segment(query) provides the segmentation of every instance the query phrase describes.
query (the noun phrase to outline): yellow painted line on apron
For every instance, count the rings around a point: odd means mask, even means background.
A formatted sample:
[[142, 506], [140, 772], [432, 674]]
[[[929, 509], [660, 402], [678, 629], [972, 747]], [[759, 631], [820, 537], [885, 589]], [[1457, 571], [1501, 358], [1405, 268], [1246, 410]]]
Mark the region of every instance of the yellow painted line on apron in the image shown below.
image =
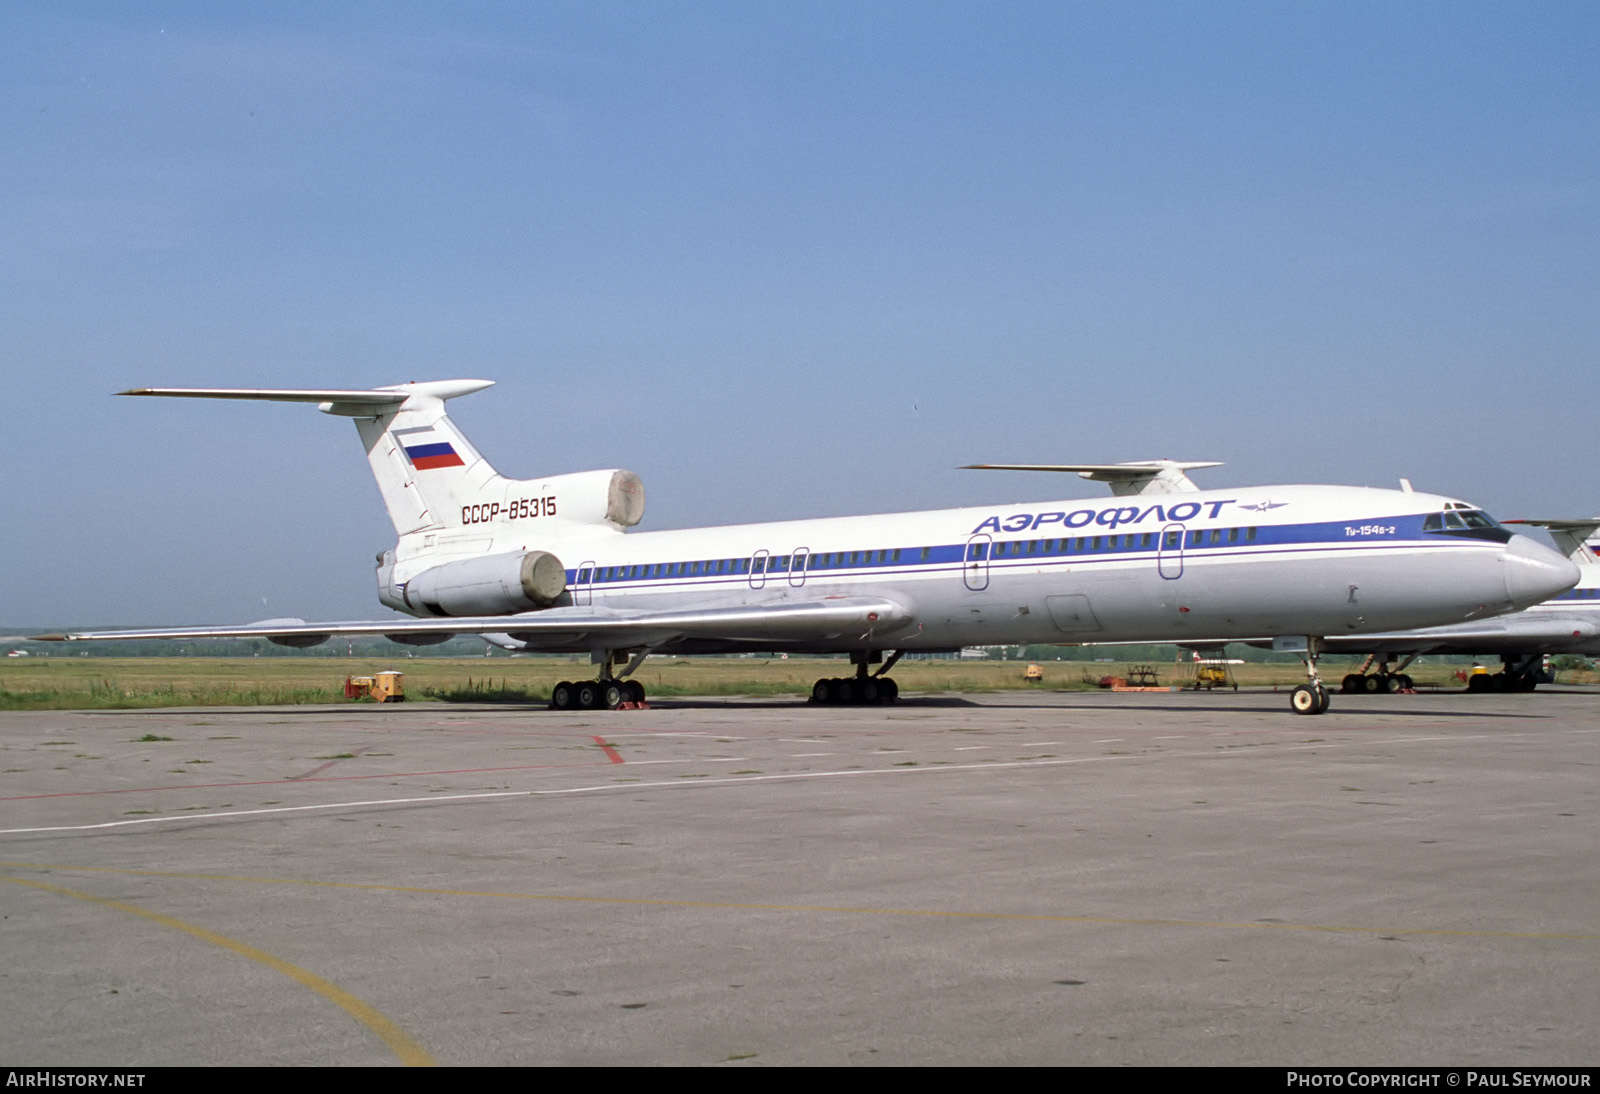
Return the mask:
[[1600, 942], [1600, 934], [1584, 932], [1537, 932], [1460, 928], [1339, 925], [1253, 921], [1246, 922], [1150, 917], [1032, 913], [944, 909], [775, 904], [480, 890], [218, 874], [0, 861], [0, 868], [120, 874], [136, 876], [342, 890], [510, 900], [768, 912], [803, 912], [836, 915], [890, 916], [1081, 924], [1349, 934], [1403, 935], [1555, 941]]
[[376, 1035], [393, 1051], [405, 1066], [436, 1066], [432, 1057], [390, 1020], [367, 1003], [317, 975], [256, 948], [214, 932], [138, 906], [43, 882], [15, 877], [5, 877], [7, 881], [75, 898], [142, 917], [156, 923], [185, 933], [259, 963], [314, 991], [345, 1011]]

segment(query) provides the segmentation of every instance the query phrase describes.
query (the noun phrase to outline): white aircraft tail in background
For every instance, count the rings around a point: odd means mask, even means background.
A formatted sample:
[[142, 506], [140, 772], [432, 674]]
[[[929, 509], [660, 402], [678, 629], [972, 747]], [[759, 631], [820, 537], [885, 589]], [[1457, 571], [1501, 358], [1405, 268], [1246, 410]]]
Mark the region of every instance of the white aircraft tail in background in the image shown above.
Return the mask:
[[1543, 527], [1547, 530], [1559, 551], [1579, 566], [1600, 566], [1600, 517], [1582, 518], [1509, 520], [1504, 523]]

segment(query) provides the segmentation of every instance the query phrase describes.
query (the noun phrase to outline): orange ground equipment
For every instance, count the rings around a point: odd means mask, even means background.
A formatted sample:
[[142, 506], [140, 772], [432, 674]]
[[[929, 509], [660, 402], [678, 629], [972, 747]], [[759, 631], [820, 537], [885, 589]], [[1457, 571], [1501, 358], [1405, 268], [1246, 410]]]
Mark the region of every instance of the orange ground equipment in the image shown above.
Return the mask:
[[347, 677], [344, 690], [344, 694], [347, 699], [357, 699], [370, 698], [378, 702], [403, 702], [405, 698], [402, 679], [404, 674], [394, 670], [386, 670], [371, 676]]

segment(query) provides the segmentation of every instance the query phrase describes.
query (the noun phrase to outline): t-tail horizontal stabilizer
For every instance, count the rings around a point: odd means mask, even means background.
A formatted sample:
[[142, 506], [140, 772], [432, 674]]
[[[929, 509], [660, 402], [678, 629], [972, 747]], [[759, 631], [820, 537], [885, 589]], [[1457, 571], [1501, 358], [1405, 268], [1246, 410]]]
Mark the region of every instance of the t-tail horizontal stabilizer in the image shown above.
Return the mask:
[[400, 537], [427, 535], [472, 525], [493, 525], [503, 513], [538, 524], [523, 535], [552, 544], [562, 528], [603, 526], [617, 531], [637, 524], [643, 516], [644, 488], [633, 473], [617, 469], [512, 481], [499, 475], [446, 415], [445, 401], [492, 386], [492, 380], [458, 379], [409, 383], [365, 390], [333, 389], [136, 388], [121, 395], [311, 403], [327, 414], [353, 418], [390, 519]]
[[494, 381], [480, 380], [449, 380], [396, 385], [374, 389], [238, 389], [212, 388], [137, 388], [117, 393], [126, 396], [144, 396], [316, 403], [326, 413], [351, 417], [368, 417], [384, 413], [384, 407], [401, 405], [414, 398], [435, 399], [441, 401], [482, 390], [493, 385]]
[[1162, 494], [1196, 492], [1200, 489], [1186, 474], [1188, 470], [1220, 466], [1221, 462], [1184, 462], [1168, 460], [1154, 460], [1112, 464], [1082, 464], [1060, 465], [1030, 464], [989, 464], [965, 465], [960, 469], [1009, 470], [1063, 472], [1076, 472], [1084, 479], [1109, 483], [1113, 494], [1120, 496], [1143, 494]]
[[459, 525], [468, 506], [481, 501], [499, 502], [505, 497], [506, 483], [447, 418], [445, 400], [484, 390], [494, 382], [469, 378], [401, 384], [366, 390], [316, 389], [138, 388], [119, 393], [124, 395], [304, 403], [314, 403], [325, 413], [354, 419], [390, 519], [398, 535]]

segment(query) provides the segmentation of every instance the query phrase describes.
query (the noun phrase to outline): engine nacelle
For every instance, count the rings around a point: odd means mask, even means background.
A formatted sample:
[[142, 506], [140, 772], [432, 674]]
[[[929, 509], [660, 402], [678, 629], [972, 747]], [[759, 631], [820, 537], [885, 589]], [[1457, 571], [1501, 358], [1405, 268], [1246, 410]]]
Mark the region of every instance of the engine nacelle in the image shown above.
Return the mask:
[[641, 479], [633, 472], [619, 469], [573, 473], [529, 482], [537, 483], [540, 494], [556, 507], [549, 513], [564, 521], [588, 524], [608, 523], [620, 528], [634, 527], [644, 515], [645, 494]]
[[389, 641], [404, 645], [422, 647], [442, 644], [451, 640], [455, 636], [451, 634], [418, 634], [403, 632], [383, 635]]
[[534, 550], [450, 562], [422, 571], [407, 582], [402, 593], [408, 608], [438, 616], [482, 616], [507, 614], [550, 606], [565, 592], [566, 578], [563, 563], [550, 552]]
[[268, 641], [274, 644], [291, 648], [310, 648], [325, 643], [331, 636], [327, 634], [312, 634], [308, 635], [288, 635], [268, 636]]
[[[268, 635], [267, 640], [276, 645], [293, 648], [310, 648], [326, 642], [331, 636], [327, 634]], [[261, 627], [282, 626], [304, 626], [306, 621], [299, 618], [275, 618], [259, 621], [252, 625]]]

